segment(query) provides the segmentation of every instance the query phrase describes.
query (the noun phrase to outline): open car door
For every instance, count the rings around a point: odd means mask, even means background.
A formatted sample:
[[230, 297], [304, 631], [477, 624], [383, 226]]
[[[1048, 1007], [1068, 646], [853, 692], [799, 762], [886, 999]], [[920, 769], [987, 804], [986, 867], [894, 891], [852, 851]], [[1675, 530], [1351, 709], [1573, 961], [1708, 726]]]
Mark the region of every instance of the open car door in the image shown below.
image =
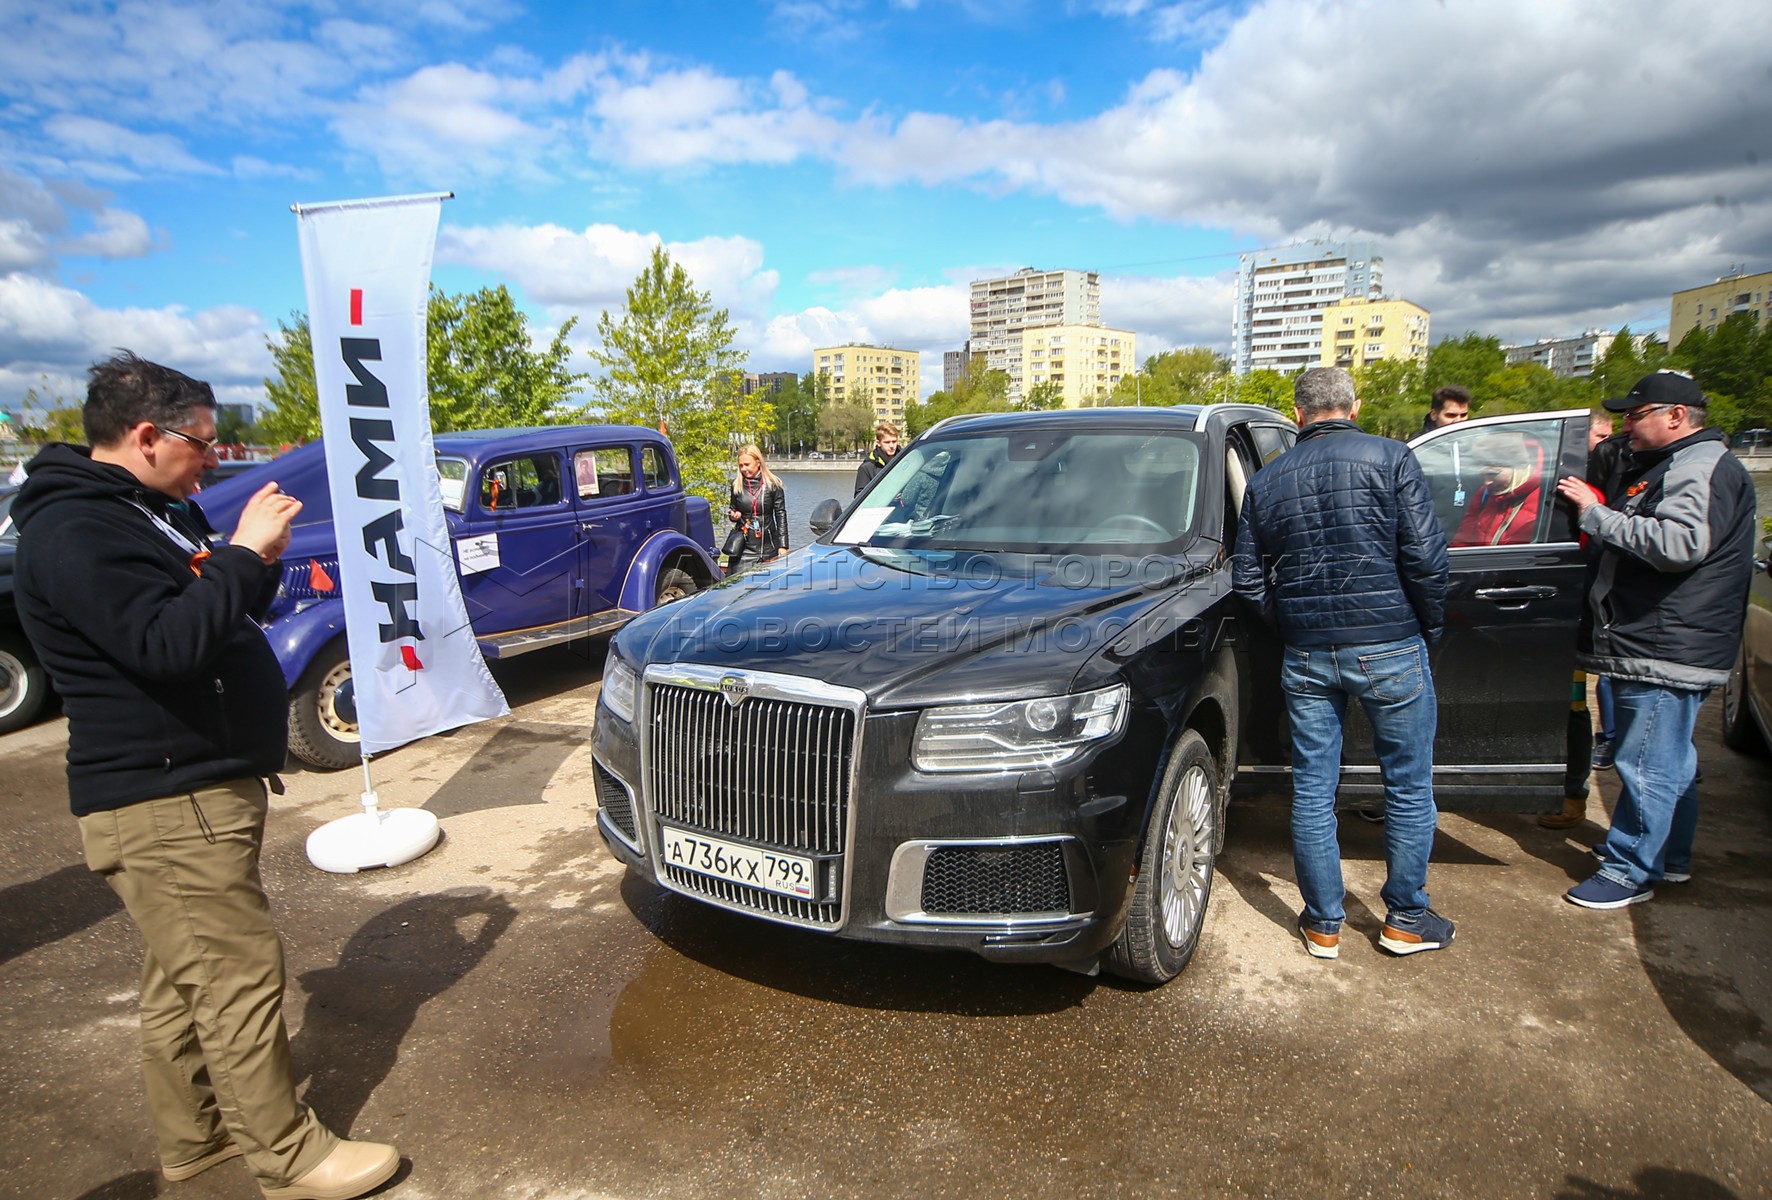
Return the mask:
[[[1434, 761], [1435, 799], [1442, 809], [1535, 812], [1557, 811], [1562, 803], [1577, 626], [1583, 602], [1585, 563], [1570, 505], [1555, 496], [1557, 478], [1585, 475], [1589, 412], [1577, 410], [1480, 418], [1427, 433], [1411, 441], [1448, 537], [1450, 570], [1445, 633], [1431, 655], [1439, 712]], [[1341, 795], [1361, 799], [1383, 795], [1370, 727], [1356, 705], [1350, 706]]]

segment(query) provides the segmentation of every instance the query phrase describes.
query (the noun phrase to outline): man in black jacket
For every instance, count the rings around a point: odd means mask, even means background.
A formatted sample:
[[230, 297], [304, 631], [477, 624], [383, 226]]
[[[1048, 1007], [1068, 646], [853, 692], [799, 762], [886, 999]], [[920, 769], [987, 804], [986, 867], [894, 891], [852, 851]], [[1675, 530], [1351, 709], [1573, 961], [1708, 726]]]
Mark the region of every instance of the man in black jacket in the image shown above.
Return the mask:
[[1311, 368], [1294, 385], [1300, 433], [1296, 446], [1256, 475], [1247, 489], [1233, 563], [1233, 587], [1280, 634], [1284, 644], [1282, 683], [1291, 727], [1294, 795], [1292, 821], [1295, 863], [1304, 907], [1297, 924], [1307, 952], [1318, 958], [1338, 957], [1344, 890], [1334, 810], [1347, 703], [1358, 701], [1372, 725], [1385, 788], [1386, 910], [1379, 945], [1397, 955], [1439, 949], [1453, 941], [1454, 924], [1430, 908], [1425, 878], [1437, 821], [1431, 777], [1437, 706], [1426, 646], [1442, 633], [1448, 572], [1447, 545], [1422, 472], [1405, 444], [1362, 433], [1354, 423], [1359, 407], [1350, 376], [1339, 368]]
[[1711, 689], [1726, 682], [1739, 649], [1754, 561], [1756, 496], [1753, 482], [1718, 430], [1705, 427], [1709, 401], [1695, 381], [1678, 372], [1660, 371], [1641, 379], [1626, 396], [1605, 402], [1606, 409], [1624, 414], [1632, 458], [1602, 504], [1573, 477], [1559, 481], [1558, 492], [1577, 507], [1580, 530], [1601, 549], [1589, 577], [1588, 604], [1578, 637], [1578, 665], [1612, 679], [1619, 794], [1597, 874], [1565, 893], [1571, 903], [1593, 909], [1620, 908], [1653, 899], [1655, 883], [1688, 881], [1698, 816], [1696, 751], [1691, 743], [1698, 710]]
[[146, 941], [140, 996], [144, 1080], [165, 1175], [176, 1182], [241, 1154], [270, 1200], [345, 1200], [377, 1187], [399, 1167], [393, 1146], [339, 1140], [296, 1098], [281, 1005], [285, 964], [258, 873], [268, 787], [286, 757], [286, 692], [279, 664], [256, 622], [274, 597], [298, 502], [268, 483], [248, 502], [228, 544], [212, 544], [207, 524], [183, 505], [214, 458], [215, 397], [207, 384], [125, 352], [93, 366], [83, 417], [91, 449], [57, 444], [36, 455], [12, 512], [21, 532], [15, 581], [20, 620], [64, 701], [69, 724], [68, 784], [88, 864], [117, 892]]
[[856, 471], [854, 494], [859, 495], [872, 480], [896, 458], [900, 448], [900, 431], [894, 423], [882, 420], [876, 425], [876, 442]]

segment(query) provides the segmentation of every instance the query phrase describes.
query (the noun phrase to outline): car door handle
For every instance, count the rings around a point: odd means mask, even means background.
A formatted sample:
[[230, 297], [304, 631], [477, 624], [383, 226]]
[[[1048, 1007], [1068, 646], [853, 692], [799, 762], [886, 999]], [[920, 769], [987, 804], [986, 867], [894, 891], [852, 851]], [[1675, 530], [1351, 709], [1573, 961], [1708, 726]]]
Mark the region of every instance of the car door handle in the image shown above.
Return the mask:
[[1475, 591], [1475, 596], [1479, 599], [1486, 600], [1499, 604], [1524, 604], [1532, 601], [1549, 599], [1557, 595], [1557, 588], [1547, 585], [1530, 585], [1524, 586], [1480, 588]]
[[581, 533], [590, 534], [597, 532], [603, 527], [604, 522], [600, 521], [589, 521], [581, 523], [580, 528]]

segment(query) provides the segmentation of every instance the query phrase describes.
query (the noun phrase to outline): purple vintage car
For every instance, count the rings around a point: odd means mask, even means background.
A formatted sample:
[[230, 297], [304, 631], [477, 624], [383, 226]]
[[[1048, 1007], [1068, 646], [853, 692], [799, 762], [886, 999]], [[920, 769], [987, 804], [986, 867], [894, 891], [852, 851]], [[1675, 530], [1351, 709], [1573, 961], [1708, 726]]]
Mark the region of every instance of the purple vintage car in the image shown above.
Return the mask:
[[[720, 577], [708, 501], [684, 492], [670, 441], [653, 430], [623, 426], [556, 426], [436, 434], [434, 446], [443, 499], [470, 620], [487, 658], [505, 658], [615, 629], [646, 609], [704, 588]], [[199, 493], [198, 502], [217, 530], [231, 531], [246, 500], [271, 479], [305, 504], [283, 562], [283, 584], [264, 626], [291, 688], [290, 743], [293, 754], [316, 767], [341, 768], [360, 759], [354, 714], [338, 693], [350, 677], [334, 528], [323, 451], [316, 442]]]

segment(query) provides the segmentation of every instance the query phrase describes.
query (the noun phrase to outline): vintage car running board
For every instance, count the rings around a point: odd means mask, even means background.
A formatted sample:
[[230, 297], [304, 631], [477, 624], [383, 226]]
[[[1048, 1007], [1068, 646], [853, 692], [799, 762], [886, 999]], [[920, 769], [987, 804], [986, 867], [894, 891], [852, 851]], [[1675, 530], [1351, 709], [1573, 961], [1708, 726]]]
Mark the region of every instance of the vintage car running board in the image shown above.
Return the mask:
[[503, 659], [616, 629], [639, 614], [634, 610], [614, 609], [592, 615], [577, 617], [561, 623], [487, 636], [478, 640], [486, 658]]

